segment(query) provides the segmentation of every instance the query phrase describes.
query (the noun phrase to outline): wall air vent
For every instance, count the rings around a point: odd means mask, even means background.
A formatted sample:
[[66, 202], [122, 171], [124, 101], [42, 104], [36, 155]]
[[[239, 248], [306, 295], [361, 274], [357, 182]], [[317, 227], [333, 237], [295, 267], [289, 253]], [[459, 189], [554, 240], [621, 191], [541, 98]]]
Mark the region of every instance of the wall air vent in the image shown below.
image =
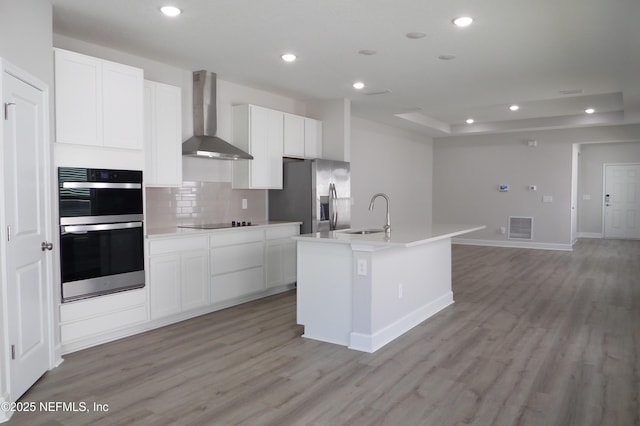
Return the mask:
[[509, 218], [508, 239], [521, 240], [532, 240], [532, 235], [533, 217], [520, 217], [510, 216]]

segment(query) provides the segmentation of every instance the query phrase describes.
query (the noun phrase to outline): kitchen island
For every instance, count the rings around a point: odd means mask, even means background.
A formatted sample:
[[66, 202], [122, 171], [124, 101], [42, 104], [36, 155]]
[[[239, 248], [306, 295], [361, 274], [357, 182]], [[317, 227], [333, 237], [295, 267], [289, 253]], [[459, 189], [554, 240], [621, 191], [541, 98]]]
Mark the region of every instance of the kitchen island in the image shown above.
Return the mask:
[[297, 241], [297, 322], [304, 326], [304, 337], [336, 344], [366, 352], [374, 352], [454, 302], [451, 281], [451, 237], [483, 229], [485, 226], [442, 225], [421, 228], [394, 228], [388, 237], [384, 232], [357, 233], [364, 230], [343, 230], [300, 235], [293, 238]]

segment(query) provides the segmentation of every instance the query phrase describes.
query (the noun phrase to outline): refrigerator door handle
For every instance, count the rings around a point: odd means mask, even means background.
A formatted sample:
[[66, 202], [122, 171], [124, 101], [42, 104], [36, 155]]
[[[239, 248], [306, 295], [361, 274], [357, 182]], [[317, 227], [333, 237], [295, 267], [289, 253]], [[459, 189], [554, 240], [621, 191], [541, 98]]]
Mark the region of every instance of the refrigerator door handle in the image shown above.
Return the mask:
[[337, 193], [334, 183], [331, 183], [329, 192], [330, 194], [330, 203], [333, 211], [331, 216], [332, 216], [330, 223], [330, 229], [334, 231], [337, 227], [338, 218]]

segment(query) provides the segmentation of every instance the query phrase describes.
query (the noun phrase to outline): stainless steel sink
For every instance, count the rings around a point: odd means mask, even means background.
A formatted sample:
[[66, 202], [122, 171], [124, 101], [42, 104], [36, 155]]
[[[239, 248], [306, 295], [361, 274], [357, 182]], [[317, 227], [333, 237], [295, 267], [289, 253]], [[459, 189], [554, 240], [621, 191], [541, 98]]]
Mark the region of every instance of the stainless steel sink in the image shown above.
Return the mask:
[[364, 235], [378, 233], [384, 232], [384, 230], [382, 229], [364, 229], [360, 230], [355, 230], [345, 231], [346, 234], [353, 234]]

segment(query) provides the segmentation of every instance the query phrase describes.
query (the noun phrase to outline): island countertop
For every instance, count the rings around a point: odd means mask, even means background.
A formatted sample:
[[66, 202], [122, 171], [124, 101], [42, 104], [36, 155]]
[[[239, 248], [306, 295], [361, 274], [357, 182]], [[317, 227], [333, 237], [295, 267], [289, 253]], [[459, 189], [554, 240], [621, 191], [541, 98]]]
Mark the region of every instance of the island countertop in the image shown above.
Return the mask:
[[383, 248], [402, 247], [410, 247], [425, 244], [487, 228], [483, 225], [436, 224], [429, 226], [392, 226], [390, 237], [386, 237], [384, 232], [380, 232], [367, 234], [358, 234], [350, 233], [359, 230], [358, 228], [330, 231], [299, 235], [292, 238], [300, 241], [315, 242], [335, 244], [344, 244], [374, 246], [379, 249]]

